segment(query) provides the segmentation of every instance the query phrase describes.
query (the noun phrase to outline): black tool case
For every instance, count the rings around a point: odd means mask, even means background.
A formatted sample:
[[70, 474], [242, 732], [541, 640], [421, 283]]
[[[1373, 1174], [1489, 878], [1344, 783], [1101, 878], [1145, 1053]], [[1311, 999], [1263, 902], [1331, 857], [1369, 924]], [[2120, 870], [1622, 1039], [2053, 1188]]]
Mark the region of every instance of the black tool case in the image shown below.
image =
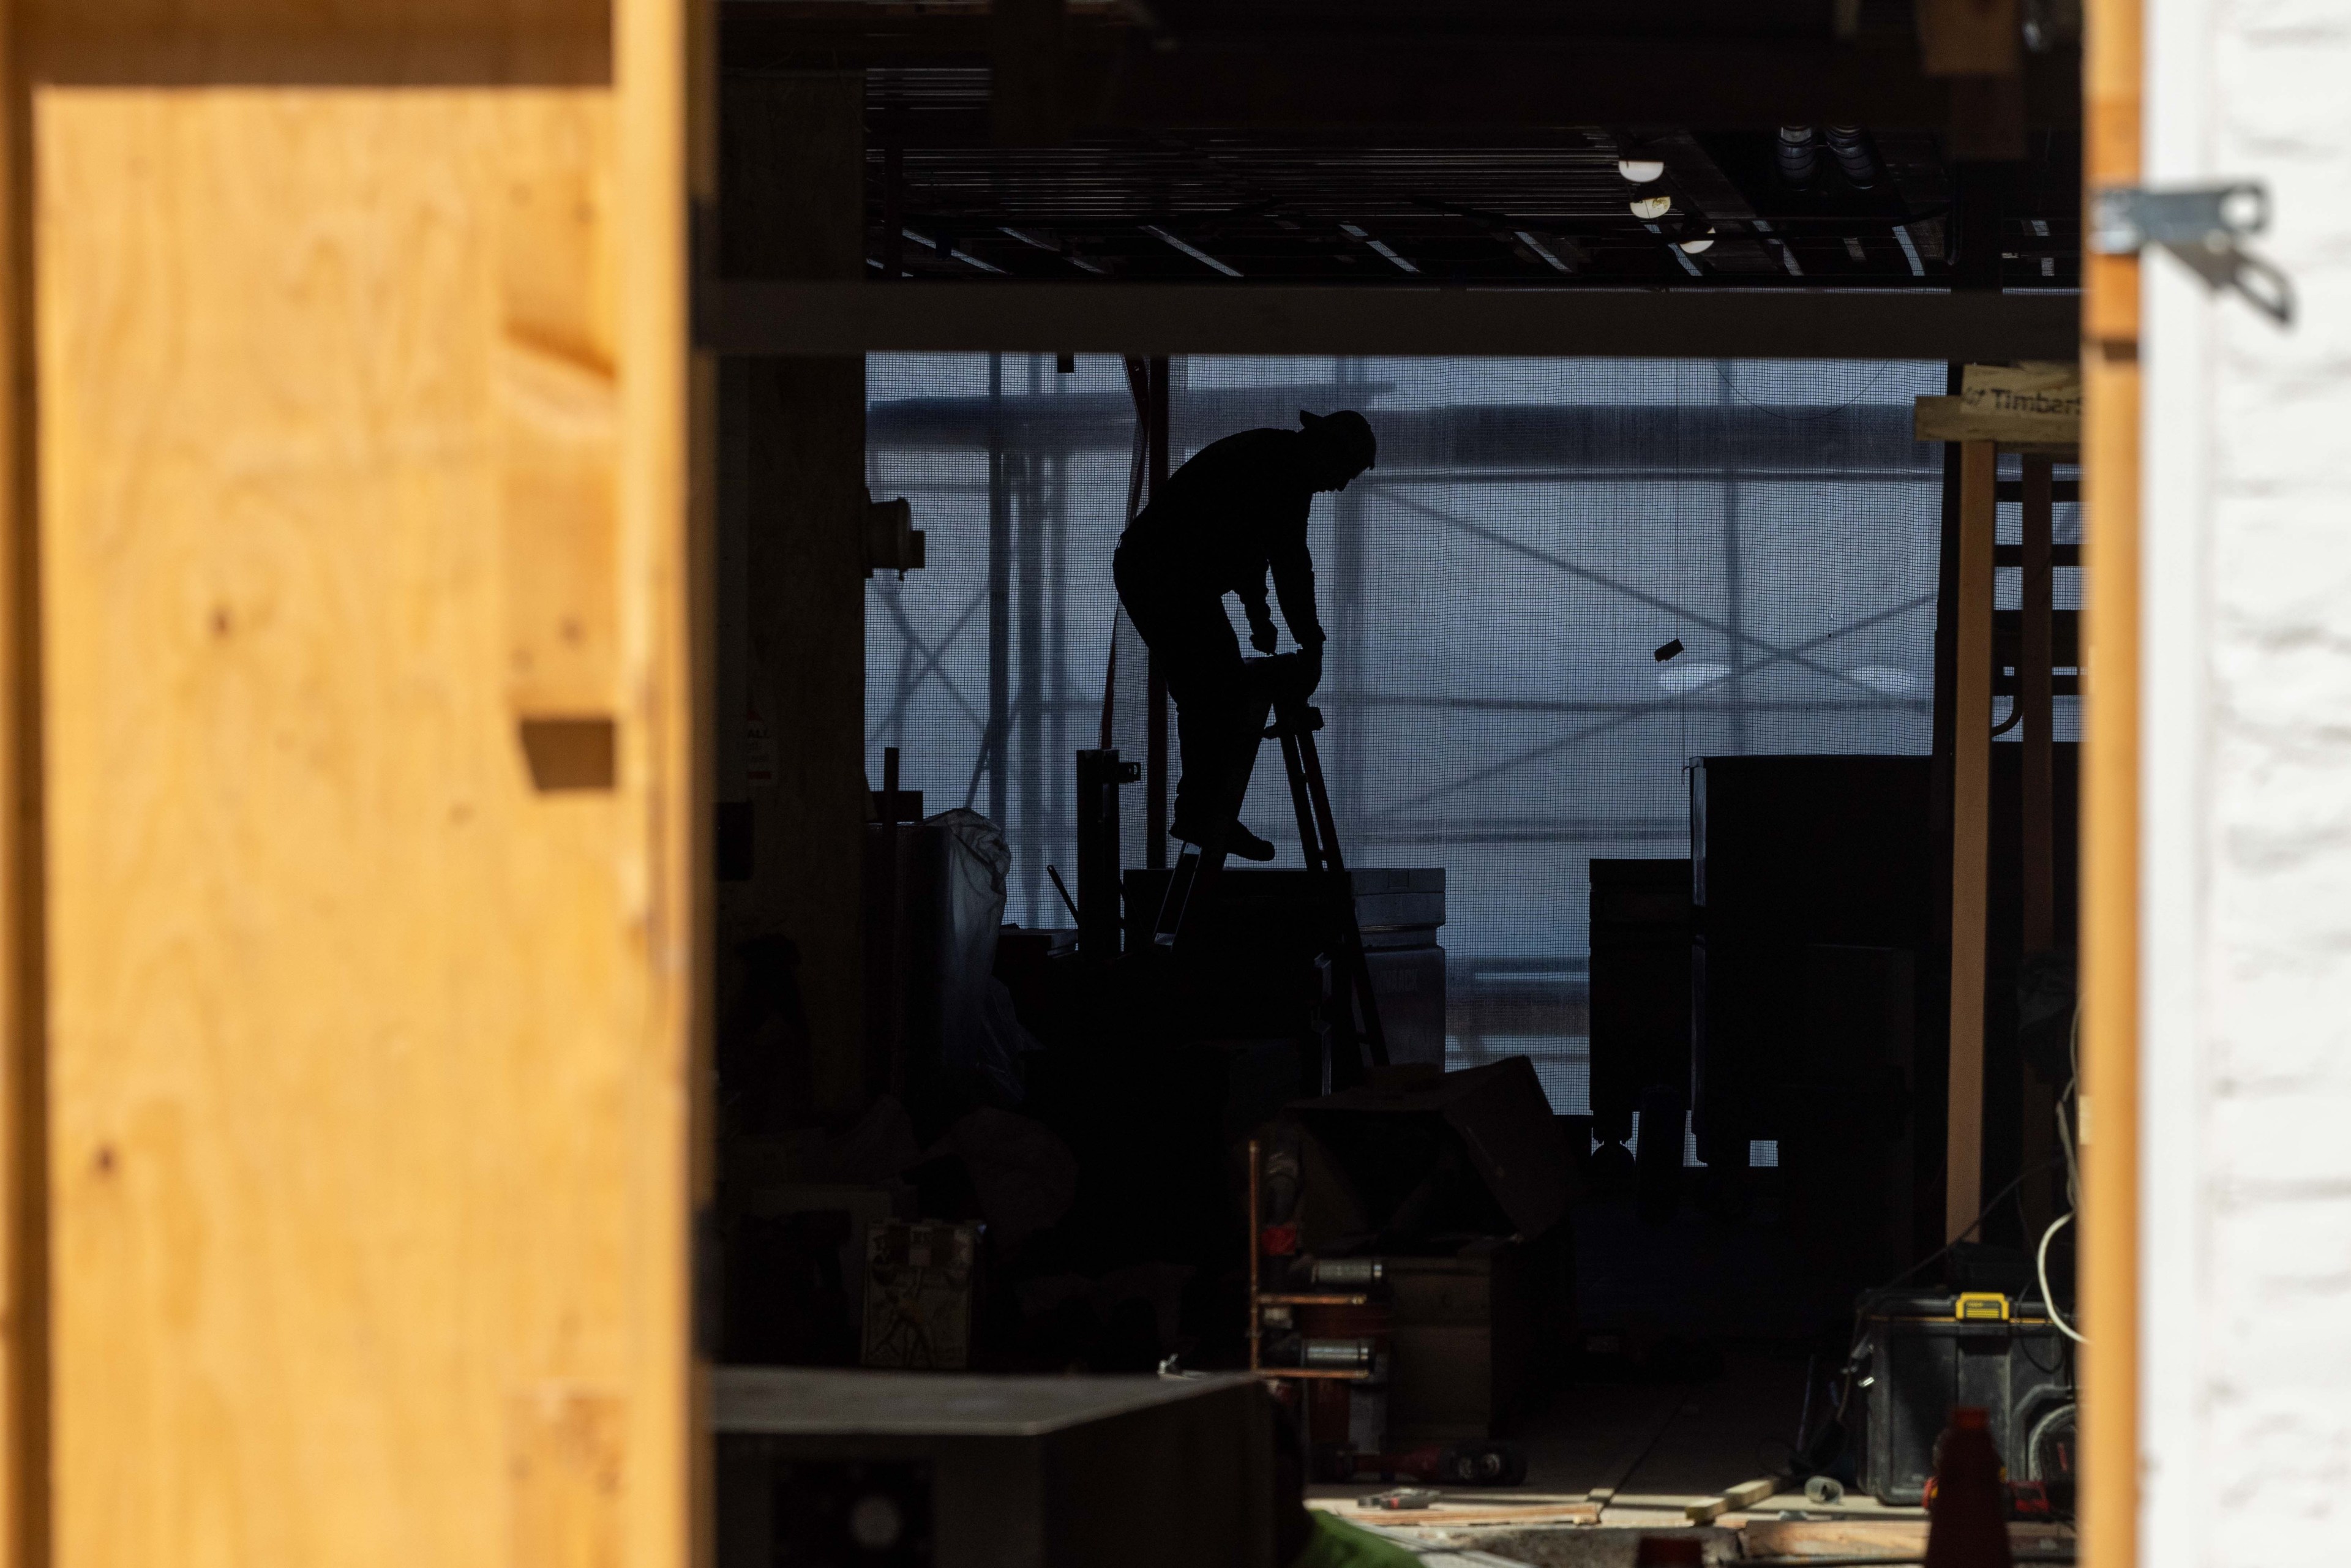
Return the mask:
[[1865, 1295], [1859, 1310], [1857, 1384], [1848, 1407], [1860, 1489], [1887, 1504], [1917, 1505], [1933, 1468], [1933, 1449], [1955, 1406], [1980, 1406], [1989, 1412], [1991, 1436], [2011, 1479], [2071, 1483], [2074, 1390], [2074, 1350], [2038, 1300], [1897, 1288]]

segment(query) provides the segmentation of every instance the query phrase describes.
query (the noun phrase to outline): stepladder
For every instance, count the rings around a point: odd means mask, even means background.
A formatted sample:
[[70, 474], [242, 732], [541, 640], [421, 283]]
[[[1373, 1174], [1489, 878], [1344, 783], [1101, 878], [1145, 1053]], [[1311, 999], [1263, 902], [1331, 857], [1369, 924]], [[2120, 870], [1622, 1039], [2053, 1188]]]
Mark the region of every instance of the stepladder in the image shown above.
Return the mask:
[[1315, 884], [1314, 901], [1325, 923], [1324, 933], [1342, 993], [1333, 1010], [1344, 1039], [1333, 1045], [1355, 1050], [1373, 1067], [1390, 1063], [1378, 1001], [1315, 737], [1324, 725], [1322, 712], [1311, 703], [1307, 660], [1294, 653], [1243, 661], [1243, 702], [1235, 722], [1243, 727], [1199, 843], [1186, 843], [1173, 870], [1153, 926], [1152, 946], [1181, 966], [1196, 956], [1202, 926], [1215, 919], [1218, 889], [1226, 870], [1230, 827], [1237, 820], [1264, 738], [1279, 742], [1305, 868]]

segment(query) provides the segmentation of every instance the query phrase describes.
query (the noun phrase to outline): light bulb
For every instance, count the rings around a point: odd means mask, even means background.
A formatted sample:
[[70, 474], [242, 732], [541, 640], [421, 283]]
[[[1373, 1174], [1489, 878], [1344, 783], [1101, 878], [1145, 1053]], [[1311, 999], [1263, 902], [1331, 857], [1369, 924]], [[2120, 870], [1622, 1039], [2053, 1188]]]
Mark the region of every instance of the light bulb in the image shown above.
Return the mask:
[[1663, 175], [1665, 166], [1662, 161], [1644, 159], [1620, 159], [1617, 164], [1617, 172], [1626, 181], [1638, 184], [1656, 181]]
[[1671, 198], [1661, 195], [1634, 199], [1629, 204], [1630, 210], [1635, 217], [1649, 220], [1664, 216], [1671, 210]]

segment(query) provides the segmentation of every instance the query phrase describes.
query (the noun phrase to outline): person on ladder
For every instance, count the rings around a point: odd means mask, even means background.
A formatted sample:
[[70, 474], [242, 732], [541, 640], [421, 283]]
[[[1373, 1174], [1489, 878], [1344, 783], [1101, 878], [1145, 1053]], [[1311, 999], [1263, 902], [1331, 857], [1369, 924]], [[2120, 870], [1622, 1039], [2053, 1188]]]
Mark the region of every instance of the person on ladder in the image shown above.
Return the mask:
[[[1308, 694], [1319, 684], [1324, 633], [1317, 618], [1307, 527], [1313, 495], [1339, 491], [1375, 463], [1376, 441], [1368, 421], [1353, 410], [1322, 416], [1301, 412], [1300, 431], [1267, 428], [1240, 432], [1212, 443], [1182, 465], [1125, 530], [1113, 558], [1113, 580], [1130, 620], [1158, 663], [1176, 707], [1182, 772], [1176, 796], [1170, 836], [1198, 846], [1224, 809], [1217, 798], [1237, 747], [1249, 742], [1243, 662], [1223, 597], [1231, 592], [1241, 600], [1256, 651], [1271, 655], [1279, 638], [1268, 607], [1268, 575], [1290, 633], [1304, 656]], [[1227, 852], [1252, 862], [1274, 859], [1274, 845], [1234, 821], [1227, 824]]]

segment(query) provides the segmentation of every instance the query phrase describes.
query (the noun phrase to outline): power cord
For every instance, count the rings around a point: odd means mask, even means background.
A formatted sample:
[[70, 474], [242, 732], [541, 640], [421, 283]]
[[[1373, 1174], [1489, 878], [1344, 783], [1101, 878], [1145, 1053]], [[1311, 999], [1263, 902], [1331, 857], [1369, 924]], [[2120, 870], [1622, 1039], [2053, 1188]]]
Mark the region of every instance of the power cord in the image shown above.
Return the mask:
[[2087, 1343], [2086, 1339], [2067, 1322], [2058, 1308], [2050, 1289], [2047, 1270], [2047, 1255], [2051, 1242], [2061, 1228], [2074, 1218], [2074, 1212], [2070, 1210], [2053, 1222], [2041, 1239], [2037, 1256], [2037, 1270], [2045, 1308], [2053, 1325], [2077, 1343]]
[[2069, 1079], [2054, 1107], [2057, 1134], [2066, 1166], [2068, 1210], [2052, 1222], [2040, 1240], [2036, 1257], [2037, 1272], [2044, 1304], [2053, 1324], [2076, 1343], [2087, 1344], [2086, 1338], [2070, 1324], [2058, 1308], [2048, 1281], [2047, 1260], [2049, 1246], [2060, 1229], [2074, 1218], [2080, 1203], [2080, 1178], [2078, 1152], [2072, 1125], [2066, 1112], [2066, 1103], [2074, 1098], [2079, 1078], [2078, 1052], [2081, 1009], [2077, 997], [2069, 1035]]
[[[2020, 1187], [2030, 1172], [2021, 1172], [1986, 1203], [1972, 1221], [1949, 1241], [1878, 1289], [1892, 1290], [1951, 1252], [1953, 1249], [1976, 1231], [1989, 1217]], [[1856, 1389], [1861, 1354], [1867, 1342], [1867, 1331], [1862, 1325], [1856, 1313], [1855, 1333], [1844, 1364], [1835, 1379], [1836, 1399], [1823, 1420], [1823, 1427], [1844, 1424]], [[1792, 1471], [1807, 1469], [1802, 1449], [1799, 1448]], [[1800, 1433], [1800, 1437], [1810, 1438], [1811, 1435]], [[2047, 1293], [2044, 1272], [2044, 1299]]]

